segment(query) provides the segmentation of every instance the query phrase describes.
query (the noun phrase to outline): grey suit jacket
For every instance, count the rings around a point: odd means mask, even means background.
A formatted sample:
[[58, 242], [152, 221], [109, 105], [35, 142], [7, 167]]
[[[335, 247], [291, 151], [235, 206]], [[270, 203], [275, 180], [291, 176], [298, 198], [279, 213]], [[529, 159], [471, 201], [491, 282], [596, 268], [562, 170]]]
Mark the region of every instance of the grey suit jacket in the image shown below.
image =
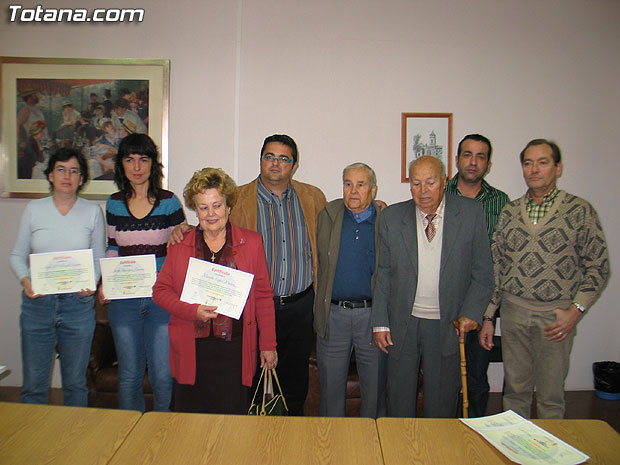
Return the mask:
[[[467, 198], [445, 194], [445, 205], [439, 286], [440, 322], [440, 342], [443, 356], [451, 355], [459, 350], [457, 337], [452, 322], [460, 317], [467, 317], [480, 323], [494, 288], [493, 269], [485, 218], [481, 203]], [[404, 343], [415, 297], [418, 273], [424, 273], [424, 264], [418, 264], [418, 252], [415, 205], [413, 199], [390, 206], [383, 211], [379, 224], [379, 262], [376, 273], [371, 322], [373, 327], [390, 327], [393, 347], [389, 349], [390, 355], [398, 359]]]
[[[314, 304], [314, 327], [319, 337], [324, 337], [329, 317], [333, 286], [338, 259], [343, 219], [345, 208], [343, 199], [337, 199], [328, 203], [324, 209], [319, 213], [317, 223], [317, 239], [318, 261], [317, 289]], [[374, 203], [377, 214], [375, 225], [375, 243], [376, 263], [378, 263], [378, 227], [380, 214], [380, 208]]]

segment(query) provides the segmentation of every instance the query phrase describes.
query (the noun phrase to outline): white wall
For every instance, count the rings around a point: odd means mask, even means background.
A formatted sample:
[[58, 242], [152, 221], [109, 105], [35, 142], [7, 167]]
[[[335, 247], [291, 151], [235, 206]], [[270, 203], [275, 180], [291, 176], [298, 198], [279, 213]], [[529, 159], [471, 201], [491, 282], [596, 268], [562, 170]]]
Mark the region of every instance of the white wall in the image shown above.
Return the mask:
[[[620, 166], [615, 136], [620, 126], [620, 64], [617, 57], [620, 46], [620, 3], [616, 0], [443, 0], [425, 1], [403, 0], [314, 0], [309, 3], [289, 0], [207, 0], [200, 2], [137, 1], [130, 5], [125, 2], [84, 0], [45, 7], [143, 7], [146, 11], [144, 23], [119, 25], [13, 24], [5, 20], [0, 27], [0, 55], [19, 56], [123, 58], [170, 58], [171, 66], [169, 161], [170, 188], [179, 194], [194, 170], [206, 166], [220, 166], [244, 184], [258, 174], [258, 152], [264, 137], [278, 131], [292, 135], [300, 146], [300, 166], [295, 178], [321, 186], [329, 200], [340, 195], [341, 168], [352, 161], [365, 161], [376, 169], [379, 180], [379, 197], [391, 203], [408, 198], [408, 186], [400, 183], [400, 112], [454, 112], [453, 145], [468, 132], [480, 132], [490, 137], [494, 146], [493, 169], [487, 179], [514, 198], [525, 192], [517, 153], [532, 137], [554, 138], [563, 150], [565, 170], [559, 186], [590, 200], [598, 210], [609, 241], [613, 270], [620, 252], [613, 239], [620, 233], [620, 223], [615, 211], [619, 190], [615, 183]], [[620, 315], [614, 303], [620, 300], [620, 281], [614, 273], [607, 289], [577, 329], [567, 389], [592, 389], [591, 362], [620, 357]], [[19, 285], [9, 270], [0, 279], [3, 306], [0, 315], [0, 364], [8, 364], [13, 371], [3, 385], [21, 384], [19, 345]], [[0, 200], [0, 262], [7, 264], [25, 200]]]

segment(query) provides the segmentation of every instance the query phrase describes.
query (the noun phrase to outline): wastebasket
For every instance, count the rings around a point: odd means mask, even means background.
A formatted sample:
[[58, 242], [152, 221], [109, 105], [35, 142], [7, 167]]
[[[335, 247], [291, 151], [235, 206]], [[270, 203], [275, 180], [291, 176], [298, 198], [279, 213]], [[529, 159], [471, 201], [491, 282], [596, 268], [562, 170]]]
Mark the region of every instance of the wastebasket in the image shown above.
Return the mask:
[[620, 400], [620, 363], [611, 361], [594, 362], [592, 366], [593, 371], [595, 392], [598, 397], [608, 400]]

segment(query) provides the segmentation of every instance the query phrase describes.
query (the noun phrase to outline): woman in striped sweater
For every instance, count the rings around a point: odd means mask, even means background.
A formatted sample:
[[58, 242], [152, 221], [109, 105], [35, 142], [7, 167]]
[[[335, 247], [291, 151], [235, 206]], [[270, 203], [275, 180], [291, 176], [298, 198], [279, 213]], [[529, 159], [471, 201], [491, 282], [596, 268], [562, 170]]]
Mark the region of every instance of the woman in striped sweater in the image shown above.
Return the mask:
[[[106, 257], [155, 254], [158, 273], [164, 262], [167, 251], [166, 244], [173, 228], [185, 220], [183, 209], [178, 199], [172, 192], [162, 189], [163, 170], [155, 143], [146, 134], [131, 134], [121, 141], [115, 163], [115, 182], [120, 190], [110, 196], [106, 204], [106, 212], [108, 239]], [[149, 379], [154, 393], [154, 407], [156, 411], [168, 411], [170, 402], [172, 387], [168, 356], [169, 347], [168, 326], [170, 315], [158, 306], [149, 298], [132, 298], [110, 301], [109, 316], [119, 364], [119, 406], [123, 409], [145, 411], [142, 382], [147, 364]]]

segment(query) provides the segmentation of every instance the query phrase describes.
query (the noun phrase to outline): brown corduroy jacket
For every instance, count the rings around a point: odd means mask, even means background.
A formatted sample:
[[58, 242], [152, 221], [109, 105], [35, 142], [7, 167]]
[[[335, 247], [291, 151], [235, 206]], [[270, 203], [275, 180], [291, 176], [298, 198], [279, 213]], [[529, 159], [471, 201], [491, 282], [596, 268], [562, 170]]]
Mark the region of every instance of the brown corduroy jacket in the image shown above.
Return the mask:
[[[316, 291], [318, 264], [318, 255], [316, 241], [317, 218], [319, 213], [325, 206], [327, 202], [323, 192], [318, 188], [312, 185], [292, 180], [292, 185], [300, 201], [301, 206], [311, 245], [313, 267], [314, 287]], [[236, 204], [232, 209], [230, 216], [230, 221], [234, 224], [240, 227], [257, 231], [257, 186], [258, 178], [249, 183], [238, 187], [238, 199]]]

